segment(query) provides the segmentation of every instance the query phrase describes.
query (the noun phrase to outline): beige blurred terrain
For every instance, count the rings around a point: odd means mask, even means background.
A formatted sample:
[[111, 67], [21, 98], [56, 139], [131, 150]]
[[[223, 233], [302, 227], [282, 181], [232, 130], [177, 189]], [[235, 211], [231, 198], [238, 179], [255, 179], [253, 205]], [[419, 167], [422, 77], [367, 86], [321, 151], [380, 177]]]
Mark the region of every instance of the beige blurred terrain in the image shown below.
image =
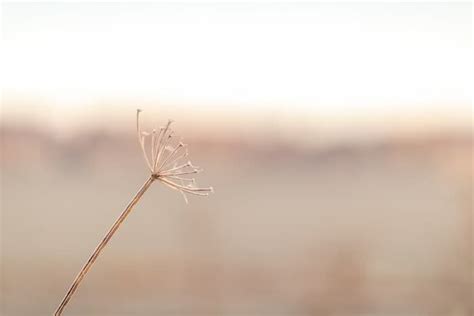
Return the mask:
[[472, 2], [400, 2], [257, 1], [178, 1], [145, 1], [1, 2], [0, 7], [2, 46], [2, 78], [0, 113], [0, 316], [52, 315], [74, 278], [117, 217], [149, 176], [137, 141], [135, 115], [137, 107], [144, 110], [141, 123], [147, 131], [173, 118], [175, 132], [189, 144], [191, 162], [205, 170], [196, 178], [199, 187], [213, 186], [216, 192], [207, 198], [190, 197], [188, 206], [179, 193], [155, 182], [108, 244], [65, 309], [63, 316], [151, 315], [178, 316], [474, 316], [472, 80]]
[[[67, 308], [67, 315], [472, 315], [472, 140], [469, 134], [434, 134], [421, 137], [383, 139], [303, 148], [285, 141], [252, 142], [236, 138], [217, 141], [196, 138], [189, 142], [192, 160], [206, 171], [198, 178], [201, 184], [214, 186], [216, 193], [207, 199], [192, 198], [187, 206], [180, 195], [160, 185], [153, 186], [103, 253]], [[148, 175], [133, 134], [120, 135], [98, 130], [62, 139], [45, 130], [2, 126], [1, 204], [2, 214], [2, 315], [47, 315], [53, 312], [73, 278], [105, 232]]]

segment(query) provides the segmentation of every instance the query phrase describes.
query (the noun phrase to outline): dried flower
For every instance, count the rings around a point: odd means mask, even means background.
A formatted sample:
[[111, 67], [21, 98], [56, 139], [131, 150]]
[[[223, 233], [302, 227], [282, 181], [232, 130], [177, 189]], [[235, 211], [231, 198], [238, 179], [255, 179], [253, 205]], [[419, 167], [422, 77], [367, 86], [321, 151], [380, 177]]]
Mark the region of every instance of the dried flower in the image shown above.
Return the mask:
[[[194, 178], [188, 178], [188, 176], [202, 171], [199, 167], [193, 166], [191, 162], [186, 160], [188, 155], [187, 146], [180, 141], [176, 142], [172, 131], [170, 128], [172, 121], [168, 121], [165, 127], [160, 128], [159, 131], [153, 130], [151, 134], [141, 131], [139, 117], [141, 110], [137, 110], [137, 130], [138, 138], [142, 151], [151, 174], [129, 203], [98, 245], [76, 277], [70, 287], [54, 314], [56, 316], [60, 316], [87, 273], [95, 262], [101, 252], [141, 198], [155, 180], [159, 180], [164, 184], [180, 192], [183, 196], [187, 204], [187, 194], [206, 196], [213, 191], [212, 187], [204, 188], [196, 187]], [[150, 153], [147, 155], [147, 138], [151, 135], [149, 145]]]
[[160, 181], [165, 185], [180, 192], [187, 204], [188, 200], [186, 194], [191, 194], [201, 196], [208, 196], [213, 190], [212, 186], [204, 188], [196, 186], [196, 182], [194, 178], [190, 178], [191, 175], [199, 173], [202, 169], [194, 165], [187, 159], [188, 155], [188, 145], [183, 143], [181, 140], [177, 140], [170, 126], [174, 122], [169, 119], [166, 125], [158, 130], [153, 129], [151, 133], [141, 130], [140, 125], [140, 113], [143, 111], [138, 108], [136, 118], [138, 140], [142, 150], [145, 160], [153, 178]]

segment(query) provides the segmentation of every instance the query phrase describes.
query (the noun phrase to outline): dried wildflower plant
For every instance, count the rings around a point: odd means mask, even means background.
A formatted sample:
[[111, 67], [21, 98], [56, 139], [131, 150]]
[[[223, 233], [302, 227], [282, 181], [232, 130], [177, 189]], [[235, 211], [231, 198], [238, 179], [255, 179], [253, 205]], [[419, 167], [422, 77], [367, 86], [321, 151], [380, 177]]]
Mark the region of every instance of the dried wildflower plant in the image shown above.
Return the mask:
[[79, 285], [101, 252], [126, 218], [153, 182], [157, 180], [169, 187], [180, 192], [187, 204], [188, 202], [187, 194], [202, 196], [207, 196], [214, 191], [212, 187], [201, 188], [196, 186], [196, 181], [192, 176], [202, 171], [199, 167], [194, 166], [188, 159], [188, 148], [181, 140], [177, 140], [171, 128], [172, 121], [170, 119], [165, 126], [158, 129], [153, 129], [151, 133], [141, 130], [140, 123], [140, 114], [142, 111], [138, 108], [136, 119], [138, 140], [147, 165], [150, 172], [150, 176], [135, 195], [104, 237], [74, 280], [68, 291], [55, 312], [55, 316], [61, 315], [65, 307], [77, 289]]

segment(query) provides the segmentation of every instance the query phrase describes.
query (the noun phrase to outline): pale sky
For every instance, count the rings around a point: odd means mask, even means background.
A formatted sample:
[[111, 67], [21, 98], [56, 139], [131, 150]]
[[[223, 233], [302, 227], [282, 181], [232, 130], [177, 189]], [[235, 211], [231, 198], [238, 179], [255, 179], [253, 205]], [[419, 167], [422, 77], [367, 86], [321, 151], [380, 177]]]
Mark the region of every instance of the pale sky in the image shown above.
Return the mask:
[[271, 111], [334, 116], [347, 116], [355, 112], [381, 115], [393, 111], [408, 112], [416, 109], [461, 117], [470, 114], [472, 74], [472, 27], [471, 4], [390, 3], [386, 4], [233, 4], [104, 4], [82, 3], [71, 4], [38, 3], [34, 4], [3, 4], [3, 109], [5, 114], [22, 110], [8, 108], [12, 100], [40, 100], [63, 114], [83, 115], [101, 104], [120, 100], [125, 103], [156, 102], [192, 109], [205, 107], [222, 111], [245, 111], [257, 115]]

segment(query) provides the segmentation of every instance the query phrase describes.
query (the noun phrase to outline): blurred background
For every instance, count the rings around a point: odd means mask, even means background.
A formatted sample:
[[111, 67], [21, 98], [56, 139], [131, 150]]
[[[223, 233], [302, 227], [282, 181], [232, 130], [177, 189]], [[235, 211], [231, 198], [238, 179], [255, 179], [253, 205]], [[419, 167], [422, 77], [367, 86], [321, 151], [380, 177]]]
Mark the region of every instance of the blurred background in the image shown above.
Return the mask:
[[473, 315], [472, 250], [472, 20], [470, 3], [340, 3], [256, 4], [2, 3], [3, 79], [1, 117], [1, 315], [51, 315], [82, 265], [148, 175], [135, 135], [135, 109], [143, 108], [144, 127], [153, 128], [174, 118], [176, 131], [190, 146], [191, 160], [205, 169], [197, 183], [214, 186], [216, 193], [208, 198], [191, 198], [187, 206], [180, 195], [157, 183], [150, 189], [99, 258], [65, 311], [67, 315]]

